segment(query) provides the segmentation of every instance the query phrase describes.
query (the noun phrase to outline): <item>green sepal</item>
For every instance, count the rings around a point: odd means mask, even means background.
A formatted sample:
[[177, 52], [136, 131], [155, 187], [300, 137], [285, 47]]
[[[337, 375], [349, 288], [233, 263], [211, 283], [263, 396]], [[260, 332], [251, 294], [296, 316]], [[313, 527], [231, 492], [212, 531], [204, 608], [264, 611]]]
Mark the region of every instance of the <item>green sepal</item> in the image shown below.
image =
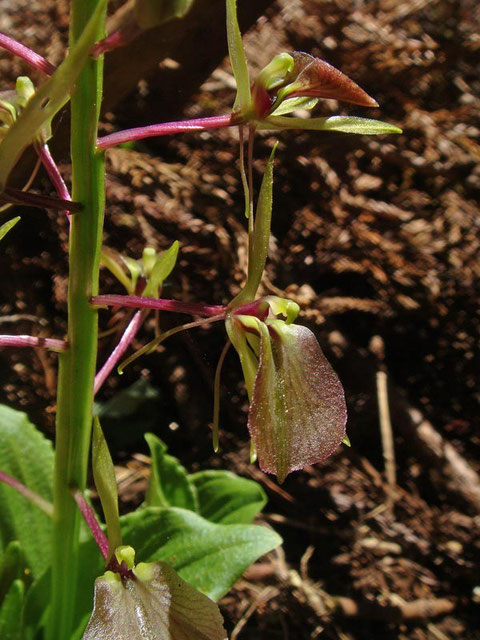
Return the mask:
[[233, 73], [237, 84], [237, 92], [233, 108], [233, 112], [247, 113], [251, 107], [251, 98], [250, 79], [245, 52], [243, 45], [241, 32], [239, 26], [237, 16], [236, 0], [226, 0], [227, 34], [228, 47], [229, 55]]
[[348, 436], [349, 435], [345, 435], [343, 439], [342, 440], [342, 444], [346, 445], [348, 447], [352, 447], [351, 442]]
[[100, 498], [105, 518], [109, 543], [109, 558], [118, 547], [120, 547], [122, 540], [120, 528], [118, 501], [118, 491], [113, 462], [97, 416], [94, 419], [92, 438], [92, 466], [95, 485]]
[[67, 57], [52, 76], [43, 84], [28, 102], [21, 114], [8, 132], [0, 146], [0, 191], [4, 189], [10, 172], [24, 148], [33, 142], [46, 124], [50, 122], [55, 115], [69, 99], [69, 94], [85, 64], [88, 59], [90, 51], [95, 42], [99, 27], [103, 20], [107, 0], [99, 0], [95, 10], [85, 29]]
[[169, 249], [159, 254], [157, 257], [150, 274], [146, 274], [148, 278], [147, 284], [142, 294], [145, 297], [157, 297], [159, 288], [161, 287], [164, 281], [170, 274], [175, 266], [178, 257], [179, 245], [178, 241], [175, 241]]
[[235, 315], [227, 317], [225, 325], [228, 336], [239, 356], [249, 399], [252, 397], [254, 382], [258, 367], [258, 361], [250, 347], [244, 330], [242, 329], [241, 324], [243, 319], [256, 323], [256, 317]]
[[0, 240], [11, 230], [20, 219], [20, 215], [6, 222], [0, 226]]
[[194, 0], [135, 0], [134, 12], [135, 20], [140, 28], [144, 30], [150, 29], [159, 26], [176, 18], [181, 18], [187, 14], [191, 7]]
[[300, 308], [298, 304], [291, 300], [275, 296], [266, 296], [260, 299], [268, 303], [270, 310], [274, 316], [284, 316], [287, 325], [292, 324], [296, 319], [300, 311]]
[[151, 474], [145, 500], [145, 506], [166, 507], [172, 506], [197, 511], [197, 497], [195, 488], [189, 478], [185, 469], [175, 457], [167, 454], [167, 447], [155, 434], [147, 433], [145, 437], [149, 447], [152, 460], [151, 467]]
[[264, 173], [260, 190], [255, 217], [253, 237], [253, 248], [251, 252], [252, 259], [249, 261], [248, 268], [247, 281], [243, 289], [230, 304], [236, 306], [253, 301], [259, 287], [264, 270], [267, 258], [270, 235], [273, 200], [273, 178], [274, 158], [278, 143], [275, 143], [273, 148]]
[[[119, 259], [124, 264], [126, 264], [122, 256], [117, 251], [103, 246], [100, 259], [100, 264], [109, 270], [114, 277], [124, 286], [129, 295], [133, 295], [135, 290], [135, 285], [133, 281], [133, 275], [130, 269], [131, 276], [132, 276], [130, 280], [119, 263]], [[140, 267], [138, 268], [137, 280], [140, 273]]]
[[291, 55], [287, 53], [281, 53], [274, 57], [269, 64], [264, 67], [260, 72], [257, 77], [255, 84], [261, 84], [267, 91], [271, 91], [284, 83], [285, 79], [293, 69], [294, 65], [294, 61]]
[[284, 130], [291, 129], [298, 129], [328, 131], [333, 131], [345, 133], [369, 135], [392, 134], [399, 134], [403, 131], [396, 126], [385, 122], [366, 118], [345, 116], [334, 116], [326, 118], [297, 118], [272, 115], [264, 121], [258, 123], [258, 129], [273, 130], [280, 129]]

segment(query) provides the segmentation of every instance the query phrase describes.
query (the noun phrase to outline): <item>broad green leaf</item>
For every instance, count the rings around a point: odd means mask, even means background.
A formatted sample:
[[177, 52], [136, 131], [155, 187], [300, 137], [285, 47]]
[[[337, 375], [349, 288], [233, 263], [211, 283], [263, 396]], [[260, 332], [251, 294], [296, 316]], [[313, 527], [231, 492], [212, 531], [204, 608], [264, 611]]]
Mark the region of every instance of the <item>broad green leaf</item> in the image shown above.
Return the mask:
[[20, 219], [20, 217], [18, 216], [6, 222], [0, 226], [0, 240], [11, 230]]
[[226, 0], [227, 32], [227, 36], [229, 55], [233, 73], [237, 84], [237, 94], [233, 108], [234, 112], [246, 113], [250, 109], [251, 103], [251, 99], [250, 80], [245, 52], [243, 45], [241, 32], [238, 24], [236, 0]]
[[20, 543], [17, 541], [12, 541], [7, 546], [0, 560], [0, 603], [2, 602], [5, 596], [14, 580], [23, 576], [24, 576], [24, 572], [25, 562]]
[[160, 439], [153, 434], [149, 433], [144, 435], [149, 447], [152, 460], [151, 469], [151, 474], [145, 502], [146, 506], [159, 507], [177, 507], [197, 511], [197, 499], [195, 487], [190, 480], [185, 469], [176, 458], [167, 454], [167, 447]]
[[94, 610], [82, 640], [131, 640], [143, 638], [150, 640], [227, 640], [222, 618], [218, 606], [183, 580], [167, 563], [140, 563], [133, 570], [133, 576], [122, 581], [119, 575], [109, 571], [95, 581]]
[[138, 25], [143, 29], [150, 29], [170, 21], [175, 18], [180, 18], [187, 14], [191, 7], [194, 0], [136, 0], [134, 10], [135, 19]]
[[318, 103], [318, 98], [304, 97], [297, 97], [284, 100], [278, 107], [274, 107], [272, 111], [271, 115], [280, 116], [289, 114], [297, 110], [310, 110], [314, 108]]
[[120, 546], [122, 541], [119, 520], [118, 497], [118, 491], [113, 463], [110, 453], [99, 422], [98, 417], [95, 417], [92, 435], [92, 466], [95, 485], [99, 495], [106, 522], [109, 544], [109, 556], [112, 555], [116, 548]]
[[[0, 404], [0, 469], [9, 474], [50, 502], [53, 500], [53, 451], [51, 443], [30, 423], [26, 414], [16, 411]], [[1, 553], [12, 540], [20, 540], [27, 567], [32, 573], [34, 577], [38, 577], [50, 562], [51, 532], [51, 520], [45, 513], [33, 505], [9, 486], [0, 485], [0, 551]]]
[[251, 564], [264, 554], [281, 544], [281, 538], [270, 529], [255, 525], [224, 525], [211, 523], [193, 512], [180, 509], [162, 509], [149, 508], [126, 515], [122, 519], [122, 532], [125, 543], [134, 547], [137, 551], [138, 559], [142, 561], [162, 561], [170, 563], [180, 576], [213, 600], [217, 600], [230, 590], [234, 583]]
[[149, 275], [147, 284], [142, 294], [145, 297], [157, 297], [159, 288], [163, 283], [165, 279], [169, 276], [175, 265], [178, 257], [179, 245], [178, 241], [175, 241], [169, 249], [158, 255], [150, 275]]
[[346, 406], [342, 385], [324, 355], [313, 333], [305, 327], [286, 323], [280, 320], [271, 320], [266, 324], [259, 322], [261, 332], [259, 365], [254, 387], [248, 420], [249, 430], [257, 451], [260, 467], [264, 472], [276, 474], [280, 483], [292, 471], [323, 460], [334, 452], [345, 436]]
[[55, 115], [69, 99], [69, 93], [88, 59], [90, 51], [98, 35], [99, 26], [102, 22], [108, 0], [99, 0], [96, 8], [84, 31], [67, 57], [52, 76], [40, 87], [33, 97], [29, 100], [21, 114], [8, 132], [0, 146], [0, 190], [4, 189], [10, 172], [25, 147], [32, 143], [44, 125], [50, 122]]
[[254, 481], [240, 477], [228, 471], [207, 470], [193, 474], [189, 476], [197, 491], [200, 515], [208, 521], [220, 524], [250, 524], [266, 504], [267, 498], [262, 488]]
[[1, 640], [22, 640], [22, 610], [24, 598], [25, 587], [22, 580], [15, 580], [12, 584], [0, 608], [0, 636]]
[[259, 129], [299, 129], [329, 131], [334, 131], [353, 134], [375, 135], [384, 134], [399, 134], [403, 131], [394, 125], [380, 121], [360, 117], [338, 116], [334, 116], [326, 118], [312, 118], [308, 119], [278, 116], [270, 116], [268, 119], [259, 125]]

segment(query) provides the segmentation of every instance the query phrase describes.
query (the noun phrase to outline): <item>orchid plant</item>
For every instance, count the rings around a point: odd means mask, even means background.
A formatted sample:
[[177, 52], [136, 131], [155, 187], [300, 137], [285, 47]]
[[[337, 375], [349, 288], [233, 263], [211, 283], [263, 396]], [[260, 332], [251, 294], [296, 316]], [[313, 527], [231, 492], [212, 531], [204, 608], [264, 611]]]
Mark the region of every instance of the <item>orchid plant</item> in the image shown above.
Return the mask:
[[[297, 303], [275, 296], [257, 297], [267, 258], [273, 207], [274, 148], [267, 163], [255, 207], [253, 183], [254, 136], [260, 130], [307, 129], [372, 135], [400, 132], [395, 126], [375, 120], [345, 116], [302, 118], [295, 112], [315, 109], [320, 99], [334, 99], [372, 108], [378, 104], [348, 77], [324, 61], [302, 52], [280, 53], [251, 82], [236, 13], [236, 0], [226, 0], [228, 49], [238, 91], [230, 114], [147, 126], [98, 137], [103, 75], [102, 54], [135, 38], [139, 32], [185, 15], [195, 0], [128, 0], [120, 29], [104, 38], [107, 0], [72, 0], [69, 54], [58, 68], [5, 34], [0, 34], [0, 45], [48, 76], [37, 90], [26, 76], [18, 79], [15, 88], [0, 95], [0, 195], [4, 209], [16, 204], [56, 209], [70, 216], [68, 334], [65, 340], [47, 337], [0, 335], [0, 347], [48, 348], [60, 354], [55, 451], [24, 415], [0, 405], [0, 511], [0, 637], [21, 640], [95, 640], [149, 638], [153, 640], [224, 639], [226, 635], [216, 601], [227, 592], [248, 565], [281, 542], [273, 531], [251, 523], [266, 502], [258, 484], [223, 471], [188, 473], [155, 434], [146, 435], [152, 458], [152, 472], [144, 504], [137, 510], [120, 518], [114, 467], [92, 400], [108, 377], [137, 358], [151, 352], [174, 333], [206, 323], [223, 321], [228, 339], [215, 374], [213, 446], [219, 449], [220, 372], [230, 344], [239, 356], [250, 404], [248, 426], [252, 442], [251, 455], [264, 472], [275, 474], [281, 483], [289, 473], [329, 457], [345, 437], [346, 407], [342, 386], [310, 329], [295, 323], [300, 311]], [[179, 250], [177, 241], [160, 255], [147, 246], [139, 261], [102, 245], [105, 187], [104, 151], [113, 146], [145, 138], [234, 126], [240, 129], [239, 159], [248, 231], [248, 269], [244, 286], [228, 305], [189, 303], [160, 297], [163, 283], [175, 267]], [[56, 191], [56, 199], [31, 192], [31, 181], [21, 190], [8, 186], [9, 175], [24, 149], [32, 144]], [[72, 191], [71, 195], [48, 147], [53, 117], [69, 102], [71, 110]], [[96, 372], [99, 307], [135, 308], [112, 354]], [[126, 353], [151, 311], [185, 313], [199, 318], [163, 333], [157, 326], [155, 338], [125, 360]], [[125, 288], [126, 295], [99, 294], [100, 265], [109, 270]], [[106, 522], [101, 525], [85, 490], [91, 448], [94, 483]], [[0, 225], [0, 240], [20, 221], [17, 216]]]

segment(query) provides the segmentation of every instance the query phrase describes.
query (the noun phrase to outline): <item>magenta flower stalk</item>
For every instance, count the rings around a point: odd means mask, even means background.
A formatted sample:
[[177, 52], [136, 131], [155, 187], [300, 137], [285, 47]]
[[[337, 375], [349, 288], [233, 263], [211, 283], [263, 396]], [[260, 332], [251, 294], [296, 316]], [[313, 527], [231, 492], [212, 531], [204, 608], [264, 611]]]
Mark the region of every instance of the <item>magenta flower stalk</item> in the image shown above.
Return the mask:
[[92, 508], [79, 490], [72, 490], [72, 494], [86, 523], [92, 534], [102, 555], [107, 562], [109, 553], [109, 542], [98, 521]]
[[192, 131], [201, 131], [221, 128], [233, 126], [240, 124], [237, 116], [233, 114], [186, 120], [182, 121], [162, 123], [120, 131], [101, 137], [97, 141], [97, 146], [99, 150], [104, 150], [118, 145], [124, 143], [131, 142], [151, 137], [156, 137], [175, 134]]
[[65, 351], [68, 346], [67, 342], [63, 340], [38, 337], [26, 335], [18, 335], [14, 336], [8, 335], [0, 335], [0, 347], [23, 347], [44, 348], [53, 350], [59, 352]]
[[0, 204], [7, 203], [22, 205], [46, 209], [60, 210], [61, 211], [65, 210], [74, 213], [82, 211], [83, 207], [81, 203], [68, 200], [50, 197], [9, 187], [5, 187], [4, 191], [0, 195]]
[[0, 47], [19, 57], [28, 63], [32, 67], [39, 70], [47, 75], [51, 75], [56, 71], [56, 67], [51, 63], [40, 55], [22, 44], [2, 33], [0, 33]]
[[145, 297], [109, 294], [111, 295], [101, 295], [92, 297], [91, 302], [95, 307], [107, 306], [137, 308], [138, 309], [155, 309], [172, 312], [183, 313], [207, 317], [214, 317], [225, 316], [226, 312], [226, 307], [219, 305], [210, 306], [197, 303], [187, 303], [175, 300], [161, 299]]
[[109, 375], [117, 364], [135, 337], [143, 322], [145, 315], [143, 311], [137, 311], [126, 328], [119, 342], [109, 357], [95, 377], [94, 386], [94, 396], [102, 386]]
[[12, 476], [0, 470], [0, 481], [8, 485], [35, 505], [51, 517], [53, 516], [53, 505]]
[[[34, 146], [35, 150], [41, 161], [58, 195], [60, 199], [67, 201], [72, 201], [69, 191], [51, 154], [48, 145], [45, 143], [36, 143]], [[70, 217], [66, 209], [65, 212], [70, 221]]]

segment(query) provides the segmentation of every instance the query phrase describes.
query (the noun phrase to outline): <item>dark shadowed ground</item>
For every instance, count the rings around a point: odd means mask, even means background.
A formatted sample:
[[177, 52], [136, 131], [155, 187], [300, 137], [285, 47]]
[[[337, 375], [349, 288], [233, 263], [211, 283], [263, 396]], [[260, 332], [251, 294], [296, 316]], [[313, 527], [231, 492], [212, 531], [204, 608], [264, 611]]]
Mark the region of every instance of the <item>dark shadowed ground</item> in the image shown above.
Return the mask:
[[[405, 129], [402, 136], [378, 137], [289, 132], [278, 135], [273, 235], [263, 292], [289, 296], [302, 306], [300, 321], [313, 329], [344, 383], [348, 403], [351, 449], [343, 447], [324, 464], [290, 476], [281, 487], [248, 463], [247, 402], [235, 354], [228, 355], [223, 375], [221, 456], [212, 455], [210, 431], [214, 369], [226, 337], [219, 325], [175, 336], [160, 350], [109, 381], [100, 398], [104, 402], [142, 377], [151, 396], [132, 416], [106, 426], [118, 468], [123, 507], [140, 503], [149, 469], [142, 432], [153, 429], [188, 468], [225, 467], [260, 481], [270, 496], [263, 520], [284, 536], [284, 548], [254, 565], [221, 603], [232, 639], [445, 640], [480, 640], [480, 483], [479, 378], [480, 176], [480, 11], [475, 0], [344, 1], [276, 0], [246, 36], [248, 55], [255, 71], [277, 53], [294, 49], [312, 52], [342, 69], [379, 101], [380, 109], [368, 110], [325, 102], [317, 109], [319, 115], [350, 113], [391, 121]], [[162, 250], [178, 239], [182, 247], [179, 263], [162, 295], [186, 300], [225, 304], [239, 290], [245, 267], [246, 236], [238, 171], [235, 130], [151, 141], [109, 152], [105, 244], [137, 258], [146, 244]], [[0, 331], [62, 336], [65, 330], [67, 226], [55, 213], [28, 209], [1, 247]], [[26, 411], [38, 426], [54, 436], [56, 358], [35, 353], [1, 352], [1, 401]], [[66, 1], [0, 2], [0, 27], [57, 62], [61, 59], [68, 25]], [[172, 99], [164, 109], [165, 76], [141, 79], [135, 91], [105, 114], [105, 131], [171, 117]], [[184, 117], [227, 112], [234, 96], [228, 63], [223, 61], [201, 87], [175, 85]], [[395, 503], [389, 502], [378, 416], [376, 372], [387, 372], [396, 462]], [[0, 60], [2, 90], [27, 69], [4, 54]], [[263, 135], [256, 145], [255, 180], [258, 185], [265, 160], [276, 138]], [[102, 271], [102, 292], [121, 292], [120, 286]], [[114, 333], [101, 341], [102, 362], [119, 338]], [[163, 315], [161, 327], [172, 328], [184, 318]], [[159, 67], [175, 70], [175, 50]], [[51, 193], [42, 174], [34, 185], [44, 193]], [[140, 346], [151, 336], [151, 325], [137, 338]], [[181, 67], [196, 69], [196, 60], [184, 59]], [[110, 316], [102, 311], [102, 327], [107, 328]], [[57, 159], [68, 160], [60, 144]]]

